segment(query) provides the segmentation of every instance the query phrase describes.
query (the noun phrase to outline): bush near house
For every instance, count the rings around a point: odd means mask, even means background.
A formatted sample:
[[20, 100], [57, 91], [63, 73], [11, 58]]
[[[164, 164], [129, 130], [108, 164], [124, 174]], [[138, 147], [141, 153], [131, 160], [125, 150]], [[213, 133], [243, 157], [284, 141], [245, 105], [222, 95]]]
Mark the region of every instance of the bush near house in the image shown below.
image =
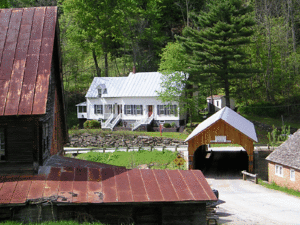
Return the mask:
[[164, 123], [163, 127], [164, 126], [166, 128], [171, 128], [171, 125], [168, 123]]
[[87, 129], [101, 128], [101, 125], [99, 121], [95, 120], [88, 120], [84, 122], [84, 128]]

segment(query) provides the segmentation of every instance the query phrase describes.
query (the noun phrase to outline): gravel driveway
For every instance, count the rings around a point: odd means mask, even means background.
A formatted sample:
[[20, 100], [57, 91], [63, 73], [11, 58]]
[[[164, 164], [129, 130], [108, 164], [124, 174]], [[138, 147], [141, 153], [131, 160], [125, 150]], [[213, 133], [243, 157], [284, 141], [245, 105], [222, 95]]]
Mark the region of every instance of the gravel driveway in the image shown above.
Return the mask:
[[231, 177], [227, 176], [228, 177], [211, 178], [207, 177], [207, 181], [211, 186], [219, 191], [219, 199], [226, 202], [218, 206], [217, 213], [220, 219], [219, 224], [262, 224], [266, 225], [271, 224], [300, 224], [300, 198], [288, 195], [279, 191], [271, 190], [250, 181], [243, 181], [240, 176]]

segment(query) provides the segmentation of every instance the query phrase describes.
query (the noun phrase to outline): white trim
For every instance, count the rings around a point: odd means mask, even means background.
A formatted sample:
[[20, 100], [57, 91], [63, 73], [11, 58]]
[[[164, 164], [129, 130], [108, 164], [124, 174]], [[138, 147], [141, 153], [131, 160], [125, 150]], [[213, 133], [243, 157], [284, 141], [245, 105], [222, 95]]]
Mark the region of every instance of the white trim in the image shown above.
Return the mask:
[[282, 177], [283, 177], [283, 166], [279, 165], [275, 165], [275, 175]]
[[295, 170], [294, 169], [290, 169], [290, 179], [291, 181], [295, 181]]

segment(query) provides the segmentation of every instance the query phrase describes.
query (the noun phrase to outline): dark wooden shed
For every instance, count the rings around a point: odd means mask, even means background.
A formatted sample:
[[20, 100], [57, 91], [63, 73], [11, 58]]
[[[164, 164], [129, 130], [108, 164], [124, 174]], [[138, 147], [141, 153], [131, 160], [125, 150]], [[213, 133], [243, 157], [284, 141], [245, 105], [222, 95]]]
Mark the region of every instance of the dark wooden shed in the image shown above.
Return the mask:
[[253, 154], [254, 148], [253, 143], [258, 141], [253, 123], [243, 117], [234, 111], [227, 107], [225, 107], [198, 125], [188, 137], [185, 141], [188, 142], [189, 160], [189, 168], [192, 169], [193, 167], [193, 159], [195, 151], [201, 146], [214, 143], [215, 144], [222, 144], [227, 143], [238, 144], [244, 147], [245, 150], [247, 151], [249, 164], [248, 165], [248, 171], [253, 173]]
[[68, 138], [65, 120], [63, 94], [61, 63], [59, 43], [59, 32], [57, 20], [57, 7], [39, 7], [35, 8], [13, 9], [0, 9], [0, 16], [0, 124], [0, 174], [15, 173], [34, 173], [39, 166], [52, 155], [63, 152], [63, 147]]

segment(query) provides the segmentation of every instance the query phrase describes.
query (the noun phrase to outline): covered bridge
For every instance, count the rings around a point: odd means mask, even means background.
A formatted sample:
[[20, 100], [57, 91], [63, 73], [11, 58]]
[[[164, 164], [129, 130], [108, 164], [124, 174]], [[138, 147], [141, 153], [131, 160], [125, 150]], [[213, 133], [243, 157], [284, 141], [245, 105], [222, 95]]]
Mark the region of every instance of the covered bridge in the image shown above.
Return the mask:
[[225, 107], [198, 125], [188, 137], [185, 141], [188, 142], [189, 160], [189, 169], [193, 169], [195, 164], [194, 155], [195, 152], [199, 147], [205, 149], [206, 144], [222, 144], [227, 143], [238, 144], [244, 147], [247, 152], [248, 156], [248, 171], [253, 173], [253, 152], [254, 148], [253, 143], [258, 141], [257, 137], [253, 123], [243, 117], [234, 111], [227, 107]]

